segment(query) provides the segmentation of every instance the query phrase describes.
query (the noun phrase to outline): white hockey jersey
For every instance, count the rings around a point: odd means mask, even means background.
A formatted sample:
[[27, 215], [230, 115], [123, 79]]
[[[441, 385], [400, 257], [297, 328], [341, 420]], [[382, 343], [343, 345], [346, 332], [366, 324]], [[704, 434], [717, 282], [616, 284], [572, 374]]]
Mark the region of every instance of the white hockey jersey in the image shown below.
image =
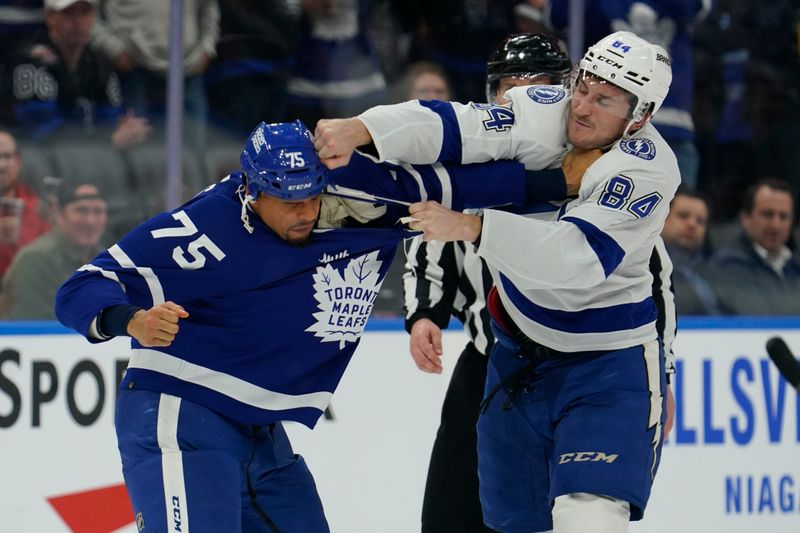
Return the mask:
[[[558, 351], [610, 350], [634, 346], [656, 338], [656, 307], [652, 298], [652, 277], [647, 267], [680, 179], [675, 155], [654, 127], [648, 124], [629, 139], [619, 140], [585, 172], [578, 198], [566, 203], [550, 220], [536, 220], [494, 210], [485, 210], [479, 252], [491, 268], [504, 307], [523, 332], [531, 338]], [[374, 108], [358, 116], [370, 131], [380, 159], [397, 159], [413, 163], [444, 161], [472, 162], [509, 158], [516, 159], [532, 170], [558, 167], [569, 148], [565, 134], [570, 97], [562, 86], [516, 87], [505, 94], [512, 102], [507, 106], [416, 101]]]

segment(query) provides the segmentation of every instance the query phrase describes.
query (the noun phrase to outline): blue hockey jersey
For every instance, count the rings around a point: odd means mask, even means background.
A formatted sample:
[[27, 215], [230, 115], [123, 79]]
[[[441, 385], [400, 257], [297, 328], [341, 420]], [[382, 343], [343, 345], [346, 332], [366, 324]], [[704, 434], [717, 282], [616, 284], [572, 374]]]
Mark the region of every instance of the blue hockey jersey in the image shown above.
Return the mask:
[[[262, 424], [278, 420], [295, 420], [312, 428], [328, 404], [360, 339], [377, 294], [400, 240], [414, 234], [397, 224], [398, 217], [407, 214], [405, 207], [389, 205], [374, 212], [373, 227], [316, 229], [308, 245], [294, 246], [280, 238], [252, 211], [248, 216], [254, 232], [249, 233], [242, 222], [241, 175], [234, 174], [216, 183], [176, 210], [151, 218], [79, 270], [60, 287], [56, 299], [56, 313], [60, 321], [95, 342], [100, 341], [90, 333], [99, 311], [116, 304], [130, 304], [145, 308], [170, 300], [183, 306], [190, 316], [180, 321], [180, 331], [169, 347], [145, 348], [132, 338], [132, 354], [122, 386], [172, 394], [204, 405], [245, 423]], [[443, 200], [455, 209], [517, 202], [524, 190], [522, 166], [512, 161], [452, 168], [379, 165], [357, 156], [349, 167], [332, 175], [335, 183], [359, 187], [373, 194], [400, 195], [399, 201]], [[496, 186], [486, 186], [489, 176], [495, 176]], [[484, 192], [474, 185], [484, 182]]]

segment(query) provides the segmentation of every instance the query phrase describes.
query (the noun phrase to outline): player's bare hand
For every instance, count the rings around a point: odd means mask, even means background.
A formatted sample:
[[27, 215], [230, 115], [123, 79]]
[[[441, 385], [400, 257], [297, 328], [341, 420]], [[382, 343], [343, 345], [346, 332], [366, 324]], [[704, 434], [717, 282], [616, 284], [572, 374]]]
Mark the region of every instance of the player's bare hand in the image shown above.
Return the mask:
[[449, 209], [434, 201], [426, 201], [412, 204], [409, 208], [410, 215], [413, 220], [408, 224], [411, 229], [423, 232], [423, 239], [427, 241], [431, 240], [448, 241], [466, 241], [471, 242], [477, 239], [481, 230], [481, 221], [478, 216], [466, 214]]
[[420, 370], [430, 373], [441, 373], [443, 368], [441, 363], [442, 347], [442, 336], [441, 329], [433, 322], [430, 319], [422, 318], [413, 323], [410, 333], [410, 353], [415, 363]]
[[671, 386], [667, 385], [666, 410], [666, 417], [664, 425], [664, 434], [663, 439], [666, 440], [673, 426], [674, 421], [675, 409], [675, 401]]
[[562, 164], [562, 169], [565, 176], [567, 187], [567, 195], [574, 196], [578, 194], [581, 184], [583, 176], [588, 168], [604, 153], [599, 149], [585, 149], [576, 147], [566, 154]]
[[189, 316], [188, 312], [181, 306], [170, 301], [157, 305], [147, 310], [140, 310], [136, 312], [128, 323], [127, 332], [142, 345], [148, 347], [158, 346], [165, 347], [170, 345], [179, 331], [179, 320]]
[[347, 165], [353, 153], [357, 147], [368, 144], [372, 141], [371, 135], [364, 124], [358, 118], [349, 118], [347, 119], [325, 119], [318, 121], [314, 135], [314, 145], [323, 164], [332, 169]]

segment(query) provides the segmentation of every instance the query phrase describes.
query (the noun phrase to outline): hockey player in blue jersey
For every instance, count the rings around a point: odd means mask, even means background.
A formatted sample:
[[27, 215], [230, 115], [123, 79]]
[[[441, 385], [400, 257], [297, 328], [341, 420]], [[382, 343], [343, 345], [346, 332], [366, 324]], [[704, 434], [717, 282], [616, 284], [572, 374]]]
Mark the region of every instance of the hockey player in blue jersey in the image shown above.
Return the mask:
[[353, 119], [319, 122], [315, 141], [322, 159], [332, 167], [342, 163], [358, 145], [384, 159], [421, 163], [437, 161], [473, 162], [515, 157], [529, 168], [553, 167], [569, 146], [582, 150], [602, 148], [605, 153], [585, 172], [577, 198], [567, 203], [547, 221], [489, 209], [481, 217], [455, 212], [429, 201], [411, 206], [414, 228], [425, 232], [425, 239], [472, 241], [492, 273], [496, 286], [487, 299], [496, 340], [490, 356], [483, 413], [478, 422], [479, 489], [486, 525], [506, 533], [621, 533], [628, 530], [629, 521], [642, 519], [659, 462], [669, 402], [666, 373], [674, 363], [660, 354], [649, 261], [680, 178], [675, 155], [649, 120], [664, 102], [671, 80], [670, 58], [664, 49], [628, 32], [616, 32], [589, 48], [567, 87], [550, 86], [509, 89], [509, 106], [483, 106], [436, 102], [414, 102], [374, 108]]
[[[60, 321], [96, 343], [120, 335], [132, 337], [130, 361], [119, 392], [115, 423], [126, 484], [141, 531], [210, 533], [299, 532], [319, 533], [329, 531], [314, 481], [302, 457], [294, 454], [280, 422], [289, 419], [313, 427], [328, 403], [356, 347], [398, 242], [411, 233], [395, 222], [408, 211], [405, 205], [356, 201], [321, 193], [335, 185], [335, 193], [358, 197], [358, 189], [409, 202], [430, 197], [458, 209], [516, 202], [524, 188], [523, 166], [513, 162], [493, 163], [491, 167], [379, 165], [358, 157], [347, 168], [328, 172], [316, 156], [309, 131], [300, 123], [259, 125], [248, 139], [241, 156], [242, 170], [212, 185], [184, 205], [146, 221], [70, 277], [57, 292], [56, 313]], [[487, 174], [503, 178], [487, 189]]]

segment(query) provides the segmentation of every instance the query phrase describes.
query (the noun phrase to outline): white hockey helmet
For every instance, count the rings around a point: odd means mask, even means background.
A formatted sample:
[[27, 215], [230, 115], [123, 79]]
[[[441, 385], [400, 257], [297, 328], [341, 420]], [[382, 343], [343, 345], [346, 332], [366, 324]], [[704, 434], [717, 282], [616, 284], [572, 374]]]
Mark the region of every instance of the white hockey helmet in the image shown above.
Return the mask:
[[659, 109], [667, 95], [672, 78], [671, 61], [666, 50], [645, 40], [631, 32], [619, 31], [604, 38], [589, 48], [579, 63], [579, 68], [576, 75], [580, 72], [598, 77], [627, 91], [636, 97], [636, 103], [631, 112], [631, 121], [625, 131], [634, 123], [642, 119], [648, 111], [653, 114]]

